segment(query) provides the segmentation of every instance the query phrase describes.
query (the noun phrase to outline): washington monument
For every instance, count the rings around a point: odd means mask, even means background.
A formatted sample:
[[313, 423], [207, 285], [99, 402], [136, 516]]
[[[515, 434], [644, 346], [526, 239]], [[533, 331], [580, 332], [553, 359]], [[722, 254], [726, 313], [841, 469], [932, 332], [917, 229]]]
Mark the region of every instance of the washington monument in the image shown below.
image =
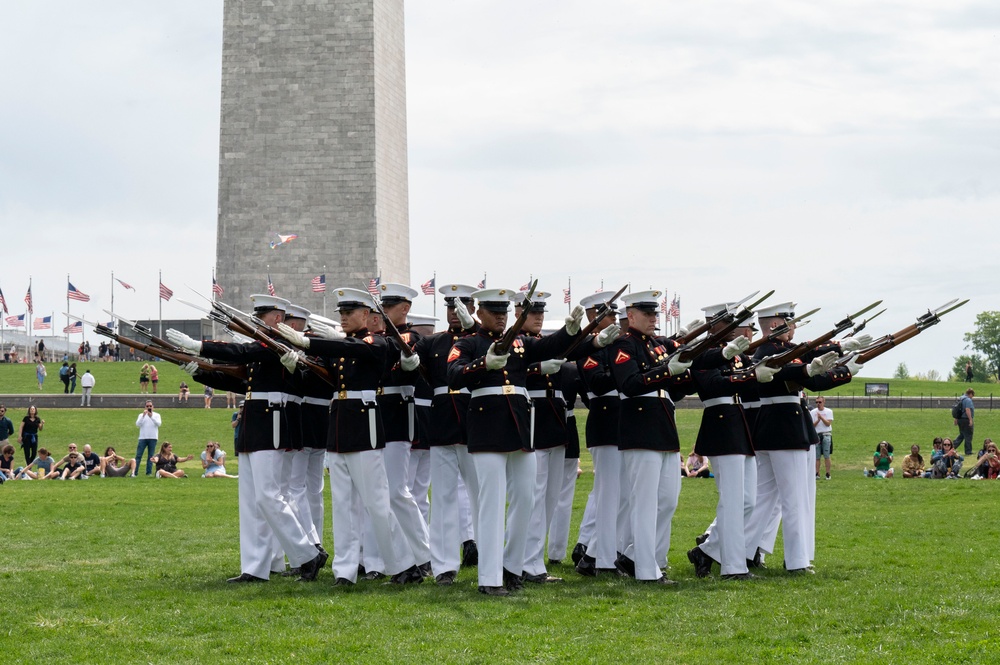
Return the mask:
[[[225, 0], [222, 82], [217, 264], [217, 278], [228, 302], [245, 306], [251, 293], [265, 292], [269, 273], [277, 294], [321, 312], [322, 294], [311, 292], [310, 281], [325, 270], [327, 287], [358, 286], [380, 273], [383, 281], [409, 282], [409, 252], [403, 0]], [[278, 234], [299, 236], [271, 250], [269, 244]]]

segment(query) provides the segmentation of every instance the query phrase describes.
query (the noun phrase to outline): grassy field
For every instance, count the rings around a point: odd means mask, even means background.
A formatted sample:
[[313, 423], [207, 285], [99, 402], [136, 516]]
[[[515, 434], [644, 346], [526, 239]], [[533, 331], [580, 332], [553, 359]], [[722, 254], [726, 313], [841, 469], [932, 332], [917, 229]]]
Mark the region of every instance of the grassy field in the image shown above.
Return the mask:
[[[329, 570], [313, 585], [275, 578], [268, 584], [233, 588], [222, 581], [238, 571], [236, 480], [93, 479], [83, 482], [16, 482], [0, 486], [0, 500], [6, 512], [0, 611], [5, 636], [0, 662], [153, 662], [370, 663], [675, 662], [684, 663], [763, 662], [872, 663], [991, 662], [997, 646], [992, 620], [999, 610], [996, 546], [1000, 532], [995, 514], [1000, 484], [990, 482], [871, 480], [860, 475], [878, 439], [888, 438], [901, 453], [913, 441], [928, 447], [932, 436], [954, 433], [946, 413], [837, 409], [833, 480], [819, 482], [817, 504], [817, 576], [789, 577], [781, 569], [779, 550], [760, 580], [748, 584], [696, 579], [684, 553], [713, 516], [716, 493], [712, 481], [684, 480], [673, 528], [670, 561], [678, 589], [653, 588], [625, 580], [580, 578], [565, 564], [549, 571], [566, 578], [565, 584], [531, 588], [511, 599], [491, 599], [476, 593], [474, 570], [463, 570], [455, 587], [438, 589], [433, 583], [402, 589], [369, 582], [350, 589], [333, 588]], [[62, 452], [69, 440], [101, 446], [108, 440], [130, 455], [136, 436], [132, 411], [48, 410], [41, 444]], [[199, 452], [208, 438], [216, 438], [232, 453], [227, 410], [165, 410], [161, 439], [172, 440], [179, 455]], [[693, 410], [677, 414], [685, 446], [693, 441], [701, 413]], [[985, 412], [977, 421], [977, 438], [1000, 435], [1000, 416]], [[593, 475], [585, 472], [578, 485], [574, 516], [578, 522]], [[196, 477], [201, 470], [194, 462], [183, 465]]]

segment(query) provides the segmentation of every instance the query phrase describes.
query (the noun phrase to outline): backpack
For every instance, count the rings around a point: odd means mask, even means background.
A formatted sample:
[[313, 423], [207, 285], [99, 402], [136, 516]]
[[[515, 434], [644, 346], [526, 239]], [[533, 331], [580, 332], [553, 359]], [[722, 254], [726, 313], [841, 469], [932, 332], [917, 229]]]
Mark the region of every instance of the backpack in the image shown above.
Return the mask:
[[964, 398], [960, 397], [951, 409], [951, 414], [954, 419], [959, 419], [965, 416], [965, 410], [963, 404]]

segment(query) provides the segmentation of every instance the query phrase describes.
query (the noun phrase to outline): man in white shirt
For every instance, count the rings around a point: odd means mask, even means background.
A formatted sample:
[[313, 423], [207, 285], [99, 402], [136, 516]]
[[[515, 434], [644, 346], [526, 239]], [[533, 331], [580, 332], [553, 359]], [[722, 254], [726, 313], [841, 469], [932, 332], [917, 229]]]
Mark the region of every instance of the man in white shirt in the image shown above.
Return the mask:
[[95, 378], [88, 369], [80, 379], [80, 384], [82, 388], [81, 405], [89, 407], [91, 404], [91, 392], [96, 382]]
[[832, 410], [825, 408], [825, 398], [821, 395], [816, 398], [816, 407], [809, 412], [820, 441], [816, 448], [816, 478], [819, 478], [821, 457], [825, 459], [826, 480], [830, 480], [832, 443], [832, 422], [834, 418]]
[[134, 477], [140, 465], [143, 451], [147, 451], [146, 470], [146, 476], [152, 475], [152, 464], [149, 458], [154, 455], [158, 437], [158, 429], [161, 424], [161, 418], [159, 414], [154, 412], [152, 402], [147, 400], [144, 410], [137, 418], [136, 425], [139, 429], [139, 436], [137, 450], [135, 458], [136, 463]]

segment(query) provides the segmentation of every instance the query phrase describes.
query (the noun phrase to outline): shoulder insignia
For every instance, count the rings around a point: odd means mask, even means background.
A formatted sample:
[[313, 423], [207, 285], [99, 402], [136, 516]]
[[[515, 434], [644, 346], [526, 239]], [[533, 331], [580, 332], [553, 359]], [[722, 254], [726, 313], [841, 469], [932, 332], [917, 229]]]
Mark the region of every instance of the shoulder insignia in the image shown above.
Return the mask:
[[457, 359], [461, 356], [461, 352], [458, 348], [453, 346], [450, 351], [447, 358], [447, 362], [451, 362]]
[[409, 332], [405, 332], [401, 334], [401, 339], [408, 344], [411, 342], [412, 334]]
[[631, 356], [623, 350], [619, 350], [614, 360], [615, 364], [622, 364], [630, 360]]
[[592, 369], [599, 366], [599, 363], [591, 357], [588, 357], [583, 366], [583, 369], [587, 370], [588, 369]]
[[373, 344], [374, 342], [374, 337], [371, 335], [369, 335], [365, 337], [364, 336], [363, 341], [369, 344]]

